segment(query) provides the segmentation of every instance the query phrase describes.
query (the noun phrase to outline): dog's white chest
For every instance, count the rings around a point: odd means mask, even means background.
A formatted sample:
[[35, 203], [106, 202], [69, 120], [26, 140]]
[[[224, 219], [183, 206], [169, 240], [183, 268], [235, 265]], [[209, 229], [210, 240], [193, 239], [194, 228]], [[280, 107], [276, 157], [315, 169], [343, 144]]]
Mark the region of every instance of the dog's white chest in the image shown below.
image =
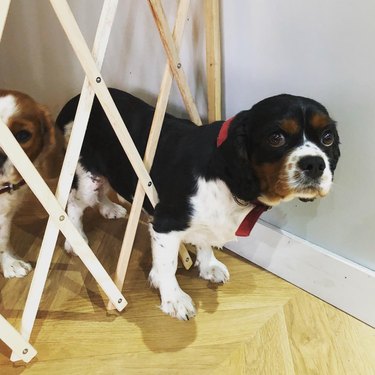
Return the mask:
[[233, 197], [225, 183], [220, 180], [207, 181], [203, 179], [199, 179], [197, 184], [198, 186], [196, 195], [192, 197], [191, 202], [193, 209], [193, 216], [189, 227], [184, 236], [184, 241], [192, 244], [205, 246], [207, 245], [221, 247], [227, 242], [235, 239], [235, 233], [242, 221], [253, 206], [240, 206], [234, 201]]
[[0, 194], [0, 217], [4, 217], [14, 210], [14, 209], [19, 203], [23, 196], [23, 191], [18, 190], [10, 194], [6, 193]]

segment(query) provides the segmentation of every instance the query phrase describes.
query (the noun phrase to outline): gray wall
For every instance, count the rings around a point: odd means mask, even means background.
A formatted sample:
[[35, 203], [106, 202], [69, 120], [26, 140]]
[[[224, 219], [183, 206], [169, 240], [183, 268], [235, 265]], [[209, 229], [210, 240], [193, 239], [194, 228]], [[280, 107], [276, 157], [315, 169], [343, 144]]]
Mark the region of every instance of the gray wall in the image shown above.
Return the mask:
[[[265, 97], [284, 92], [312, 97], [322, 102], [338, 122], [342, 141], [342, 158], [337, 171], [332, 195], [310, 204], [291, 202], [273, 210], [264, 216], [266, 220], [286, 230], [367, 267], [375, 269], [374, 229], [375, 207], [373, 196], [375, 181], [374, 173], [375, 105], [375, 61], [374, 24], [375, 3], [371, 1], [327, 0], [306, 1], [294, 0], [222, 0], [224, 84], [226, 118]], [[55, 115], [65, 101], [80, 90], [83, 80], [83, 73], [59, 25], [47, 0], [13, 0], [3, 42], [0, 46], [0, 86], [22, 90], [48, 105]], [[104, 78], [108, 85], [126, 89], [153, 103], [158, 92], [165, 61], [165, 57], [146, 0], [119, 0], [119, 9], [104, 66]], [[202, 117], [206, 117], [204, 46], [204, 34], [201, 0], [193, 0], [181, 55]], [[91, 45], [103, 0], [70, 0], [71, 5], [85, 36]], [[184, 112], [179, 93], [174, 85], [169, 110], [177, 114]], [[174, 17], [177, 1], [164, 0], [163, 4], [171, 22]]]
[[311, 203], [293, 201], [273, 209], [264, 216], [265, 220], [294, 234], [367, 267], [375, 270], [375, 202], [374, 198], [375, 176], [375, 71], [375, 25], [373, 16], [375, 12], [375, 2], [368, 0], [358, 2], [353, 0], [324, 0], [306, 1], [294, 0], [254, 1], [238, 0], [223, 3], [223, 47], [225, 63], [225, 105], [227, 118], [265, 97], [284, 92], [311, 97], [323, 103], [338, 123], [342, 144], [342, 157], [336, 172], [332, 194], [325, 198]]

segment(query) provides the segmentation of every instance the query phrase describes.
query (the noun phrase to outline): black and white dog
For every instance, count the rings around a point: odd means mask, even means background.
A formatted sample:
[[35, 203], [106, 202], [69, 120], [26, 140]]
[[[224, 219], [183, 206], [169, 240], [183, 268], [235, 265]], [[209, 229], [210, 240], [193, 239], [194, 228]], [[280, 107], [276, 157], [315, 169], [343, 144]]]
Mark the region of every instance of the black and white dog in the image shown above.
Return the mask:
[[[153, 264], [149, 277], [151, 284], [160, 290], [162, 311], [180, 319], [187, 319], [195, 315], [194, 305], [190, 297], [180, 288], [175, 275], [180, 242], [193, 243], [197, 249], [197, 264], [201, 278], [219, 283], [229, 280], [229, 273], [225, 265], [216, 259], [211, 246], [221, 247], [235, 237], [236, 230], [257, 204], [273, 206], [296, 197], [306, 201], [327, 195], [330, 189], [334, 171], [340, 155], [338, 134], [335, 125], [324, 106], [311, 99], [284, 94], [265, 99], [225, 122], [220, 121], [198, 127], [189, 121], [166, 115], [151, 174], [160, 199], [154, 210], [146, 199], [145, 208], [153, 217], [151, 228]], [[89, 206], [99, 205], [100, 212], [107, 217], [123, 217], [126, 213], [122, 207], [111, 202], [106, 195], [106, 186], [110, 186], [125, 199], [131, 201], [135, 190], [137, 178], [99, 102], [95, 98], [74, 184], [68, 202], [68, 214], [83, 234], [81, 219], [84, 209]], [[154, 112], [154, 108], [134, 96], [116, 89], [109, 90], [140, 153], [144, 154]], [[58, 126], [63, 128], [67, 137], [75, 114], [79, 97], [75, 97], [64, 106], [57, 119]]]

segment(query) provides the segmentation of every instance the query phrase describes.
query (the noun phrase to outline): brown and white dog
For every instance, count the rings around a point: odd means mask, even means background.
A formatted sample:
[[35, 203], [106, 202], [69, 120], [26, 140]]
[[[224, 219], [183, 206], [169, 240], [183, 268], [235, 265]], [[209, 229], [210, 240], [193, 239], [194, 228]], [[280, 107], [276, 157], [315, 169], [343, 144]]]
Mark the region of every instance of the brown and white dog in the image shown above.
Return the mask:
[[[0, 118], [8, 127], [34, 165], [41, 169], [45, 169], [48, 164], [46, 160], [54, 147], [56, 143], [56, 136], [54, 123], [48, 110], [43, 106], [39, 104], [26, 94], [17, 91], [9, 90], [0, 90]], [[10, 244], [10, 235], [11, 223], [15, 213], [22, 203], [27, 187], [22, 177], [15, 168], [11, 161], [0, 147], [0, 266], [5, 278], [18, 277], [24, 277], [31, 269], [31, 265], [17, 258], [14, 254]]]

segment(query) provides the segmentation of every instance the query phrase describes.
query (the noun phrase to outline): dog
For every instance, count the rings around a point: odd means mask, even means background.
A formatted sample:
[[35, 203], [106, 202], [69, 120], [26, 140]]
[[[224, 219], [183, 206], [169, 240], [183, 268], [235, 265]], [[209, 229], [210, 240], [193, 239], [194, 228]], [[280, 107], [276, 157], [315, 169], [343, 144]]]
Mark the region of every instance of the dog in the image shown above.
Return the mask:
[[[211, 247], [221, 247], [227, 242], [234, 239], [237, 228], [251, 212], [262, 206], [272, 207], [295, 198], [307, 201], [326, 196], [331, 188], [334, 172], [340, 156], [339, 138], [335, 121], [330, 116], [324, 106], [314, 100], [302, 97], [283, 94], [262, 100], [250, 109], [240, 112], [228, 121], [220, 121], [198, 127], [189, 121], [166, 114], [151, 173], [151, 177], [159, 196], [159, 202], [154, 209], [146, 198], [144, 207], [152, 217], [150, 228], [153, 262], [149, 277], [151, 285], [159, 289], [162, 311], [181, 320], [189, 319], [195, 315], [195, 309], [192, 299], [180, 287], [175, 276], [180, 242], [192, 243], [197, 249], [196, 265], [202, 278], [217, 283], [225, 283], [229, 278], [229, 273], [225, 265], [215, 258]], [[122, 197], [131, 202], [135, 189], [137, 178], [97, 98], [93, 105], [74, 183], [69, 197], [68, 215], [83, 234], [81, 219], [85, 207], [98, 205], [103, 215], [109, 217], [123, 217], [126, 211], [109, 201], [105, 191], [109, 185]], [[109, 90], [141, 156], [144, 154], [155, 108], [128, 93], [115, 89]], [[64, 106], [57, 118], [56, 123], [68, 136], [80, 96], [76, 96]]]
[[[11, 131], [22, 148], [34, 165], [50, 173], [47, 169], [53, 168], [47, 161], [56, 143], [55, 125], [47, 108], [36, 102], [29, 96], [21, 92], [10, 90], [0, 90], [0, 118]], [[12, 220], [17, 210], [21, 206], [27, 190], [27, 185], [10, 160], [3, 150], [0, 147], [0, 263], [1, 269], [5, 278], [22, 277], [26, 275], [31, 269], [31, 265], [16, 257], [10, 245], [10, 233]]]

